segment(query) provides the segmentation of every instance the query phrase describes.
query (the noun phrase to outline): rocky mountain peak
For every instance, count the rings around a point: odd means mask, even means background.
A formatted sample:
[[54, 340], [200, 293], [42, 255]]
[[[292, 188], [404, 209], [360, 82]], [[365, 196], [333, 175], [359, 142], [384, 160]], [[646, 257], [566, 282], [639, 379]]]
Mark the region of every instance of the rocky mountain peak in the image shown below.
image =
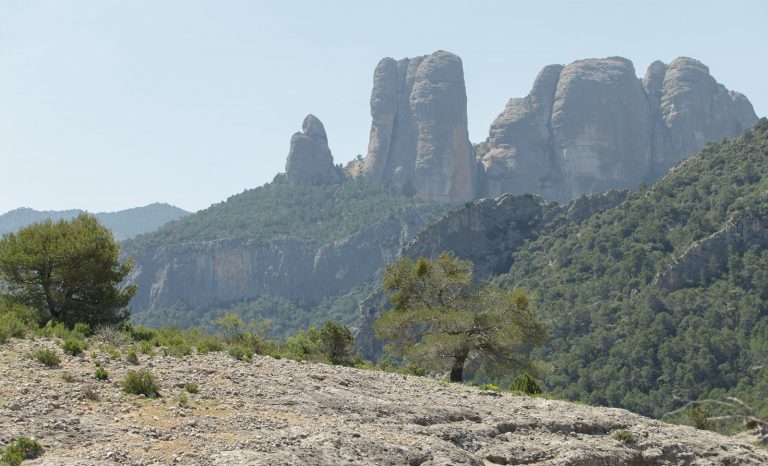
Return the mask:
[[680, 57], [667, 64], [657, 60], [650, 65], [642, 81], [637, 78], [632, 62], [622, 56], [577, 61], [565, 66], [550, 65], [539, 73], [530, 94], [524, 98], [511, 100], [493, 123], [484, 146], [488, 152], [479, 155], [482, 166], [479, 196], [496, 196], [506, 192], [539, 194], [548, 199], [566, 201], [584, 194], [615, 188], [634, 188], [642, 181], [652, 181], [683, 159], [697, 152], [708, 142], [735, 136], [752, 125], [757, 118], [750, 103], [742, 94], [728, 90], [711, 76], [707, 67], [696, 59]]
[[476, 164], [467, 129], [466, 94], [461, 58], [449, 52], [438, 51], [430, 55], [398, 60], [387, 58], [381, 60], [374, 71], [374, 83], [370, 101], [372, 121], [368, 152], [363, 160], [348, 169], [351, 174], [376, 182], [389, 182], [402, 189], [407, 186], [413, 186], [418, 197], [454, 204], [462, 203], [475, 197], [476, 189]]
[[290, 148], [286, 163], [286, 179], [291, 184], [326, 183], [341, 181], [341, 176], [334, 164], [333, 158], [328, 143], [327, 135], [323, 123], [315, 116], [310, 114], [305, 117], [302, 126], [302, 132], [295, 133], [291, 139]]

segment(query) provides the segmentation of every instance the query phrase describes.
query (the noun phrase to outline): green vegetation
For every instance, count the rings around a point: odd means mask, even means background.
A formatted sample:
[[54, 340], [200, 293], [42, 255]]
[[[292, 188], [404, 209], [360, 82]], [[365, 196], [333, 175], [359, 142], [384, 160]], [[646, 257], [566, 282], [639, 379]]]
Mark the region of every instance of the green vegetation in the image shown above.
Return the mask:
[[133, 249], [177, 244], [183, 242], [238, 238], [246, 238], [251, 241], [264, 242], [284, 238], [298, 239], [310, 245], [319, 246], [348, 235], [411, 206], [419, 206], [441, 213], [445, 208], [400, 194], [387, 187], [353, 180], [348, 180], [339, 184], [298, 186], [275, 182], [232, 196], [225, 201], [186, 217], [170, 222], [155, 232], [125, 242], [126, 248]]
[[82, 353], [87, 346], [85, 342], [75, 336], [68, 336], [63, 342], [61, 346], [64, 352], [73, 356], [76, 356]]
[[14, 303], [10, 298], [0, 295], [0, 345], [6, 342], [11, 338], [22, 338], [33, 330], [37, 328], [37, 320], [36, 312], [32, 309], [28, 307]]
[[145, 369], [141, 369], [137, 371], [129, 371], [120, 384], [124, 392], [137, 395], [144, 395], [148, 397], [158, 397], [160, 394], [160, 386], [155, 376], [150, 372]]
[[461, 383], [467, 361], [479, 361], [502, 372], [517, 369], [533, 370], [533, 366], [522, 349], [542, 344], [546, 338], [546, 331], [535, 307], [523, 290], [506, 291], [492, 285], [472, 285], [472, 262], [460, 260], [451, 254], [443, 253], [437, 260], [431, 261], [421, 257], [417, 260], [403, 259], [387, 267], [384, 273], [383, 290], [391, 293], [392, 309], [384, 313], [374, 324], [377, 337], [389, 341], [384, 349], [393, 354], [434, 369], [450, 368], [450, 381]]
[[60, 358], [56, 351], [48, 349], [41, 349], [35, 352], [34, 357], [41, 363], [48, 367], [57, 367], [61, 362]]
[[120, 263], [118, 259], [119, 247], [108, 230], [99, 224], [94, 217], [84, 214], [72, 220], [48, 221], [28, 226], [15, 233], [7, 233], [0, 240], [0, 282], [14, 300], [38, 311], [45, 320], [52, 319], [63, 323], [70, 328], [80, 321], [92, 324], [121, 322], [127, 318], [126, 306], [136, 290], [133, 286], [121, 287], [121, 283], [131, 269], [131, 262]]
[[618, 430], [613, 432], [612, 438], [616, 440], [626, 444], [630, 444], [635, 442], [635, 438], [631, 431], [625, 430]]
[[0, 457], [1, 464], [12, 466], [17, 466], [25, 460], [37, 458], [44, 453], [44, 449], [38, 441], [25, 437], [21, 437], [4, 448]]
[[510, 391], [521, 392], [527, 395], [539, 395], [543, 393], [541, 386], [538, 381], [527, 373], [523, 373], [518, 375], [510, 386]]
[[104, 381], [109, 379], [109, 375], [107, 371], [107, 370], [100, 366], [98, 366], [95, 371], [94, 374], [94, 378], [98, 380]]
[[[542, 348], [533, 350], [533, 356], [552, 362], [554, 372], [543, 380], [549, 394], [596, 405], [623, 407], [636, 412], [657, 417], [680, 406], [680, 399], [721, 399], [734, 395], [750, 404], [763, 419], [768, 415], [768, 372], [752, 369], [764, 363], [768, 348], [768, 249], [753, 237], [738, 237], [724, 254], [712, 255], [693, 267], [679, 288], [669, 290], [658, 285], [655, 279], [697, 241], [706, 238], [727, 225], [747, 218], [768, 226], [768, 120], [763, 119], [750, 131], [736, 139], [708, 146], [701, 154], [690, 159], [649, 188], [631, 194], [626, 202], [579, 225], [569, 224], [549, 232], [516, 253], [509, 273], [498, 280], [503, 286], [522, 286], [537, 293], [540, 305], [550, 320], [550, 339]], [[713, 416], [721, 414], [720, 407], [712, 406]]]
[[187, 382], [184, 387], [185, 391], [191, 394], [195, 394], [198, 393], [199, 389], [198, 384], [193, 382]]

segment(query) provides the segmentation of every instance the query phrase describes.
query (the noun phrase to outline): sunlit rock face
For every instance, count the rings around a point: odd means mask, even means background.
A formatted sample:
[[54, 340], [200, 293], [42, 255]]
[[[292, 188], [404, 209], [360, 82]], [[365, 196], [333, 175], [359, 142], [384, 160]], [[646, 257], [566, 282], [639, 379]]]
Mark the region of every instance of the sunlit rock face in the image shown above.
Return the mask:
[[418, 197], [454, 204], [462, 203], [475, 197], [477, 166], [468, 136], [467, 121], [467, 101], [461, 58], [443, 50], [430, 55], [399, 60], [388, 58], [381, 60], [374, 73], [374, 84], [371, 96], [371, 110], [372, 122], [368, 154], [352, 172], [372, 181], [392, 184], [401, 189], [412, 189]]
[[286, 177], [289, 184], [325, 183], [340, 181], [341, 177], [334, 165], [333, 157], [329, 148], [327, 135], [323, 124], [315, 115], [309, 114], [304, 120], [302, 126], [302, 132], [295, 133], [291, 139], [290, 148], [286, 163]]
[[633, 64], [624, 57], [580, 60], [566, 66], [552, 65], [545, 67], [536, 78], [532, 91], [527, 97], [511, 99], [504, 110], [492, 124], [486, 142], [487, 152], [480, 154], [482, 183], [477, 196], [495, 196], [505, 193], [537, 193], [548, 199], [566, 201], [582, 195], [614, 188], [634, 188], [641, 182], [653, 181], [678, 162], [700, 150], [706, 143], [737, 135], [757, 120], [754, 111], [746, 97], [717, 83], [703, 64], [690, 58], [679, 58], [666, 65], [660, 61], [651, 64], [643, 80], [637, 78]]

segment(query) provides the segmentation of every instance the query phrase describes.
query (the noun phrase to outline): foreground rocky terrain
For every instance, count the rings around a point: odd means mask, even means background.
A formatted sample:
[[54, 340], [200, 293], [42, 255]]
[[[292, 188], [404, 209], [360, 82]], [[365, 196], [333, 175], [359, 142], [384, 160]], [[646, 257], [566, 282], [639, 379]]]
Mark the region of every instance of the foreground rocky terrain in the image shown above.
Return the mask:
[[[424, 465], [465, 464], [568, 464], [572, 465], [667, 464], [768, 464], [768, 452], [707, 431], [666, 424], [625, 411], [491, 392], [430, 379], [255, 356], [252, 363], [236, 361], [223, 353], [174, 357], [140, 355], [137, 366], [109, 356], [94, 347], [78, 357], [66, 356], [51, 339], [13, 340], [0, 347], [0, 446], [22, 435], [36, 437], [47, 449], [42, 457], [23, 464], [202, 464], [401, 464]], [[150, 370], [162, 383], [160, 399], [123, 394], [117, 382], [138, 366]], [[41, 347], [59, 351], [62, 361], [58, 368], [48, 369], [30, 356]], [[106, 382], [94, 380], [95, 356], [111, 376]], [[181, 401], [185, 383], [197, 383], [200, 391]], [[62, 373], [71, 374], [70, 382], [63, 381]]]

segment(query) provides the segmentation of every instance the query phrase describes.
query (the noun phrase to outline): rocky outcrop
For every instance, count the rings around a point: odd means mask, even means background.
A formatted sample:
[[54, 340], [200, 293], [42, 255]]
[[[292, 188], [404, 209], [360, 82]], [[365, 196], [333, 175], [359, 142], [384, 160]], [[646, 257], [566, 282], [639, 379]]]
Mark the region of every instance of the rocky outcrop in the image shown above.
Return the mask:
[[340, 295], [373, 278], [386, 263], [392, 262], [401, 246], [434, 218], [433, 210], [412, 208], [377, 222], [345, 238], [316, 248], [296, 239], [274, 239], [264, 243], [243, 239], [191, 242], [128, 251], [136, 265], [130, 279], [140, 289], [131, 304], [137, 313], [150, 308], [164, 308], [182, 303], [190, 309], [203, 309], [256, 299], [264, 295], [281, 297], [310, 305], [315, 304], [325, 297]]
[[377, 183], [391, 183], [402, 190], [413, 190], [418, 197], [447, 203], [458, 204], [475, 198], [477, 167], [468, 135], [466, 107], [467, 103], [462, 64], [459, 56], [443, 51], [439, 51], [430, 55], [396, 61], [390, 58], [381, 59], [374, 73], [374, 84], [371, 96], [371, 110], [372, 122], [368, 152], [365, 158], [352, 164], [348, 169], [353, 174]]
[[696, 242], [662, 272], [658, 275], [655, 281], [656, 285], [663, 290], [669, 292], [688, 287], [704, 286], [712, 279], [722, 275], [728, 268], [729, 254], [743, 254], [752, 247], [757, 247], [761, 249], [768, 247], [768, 226], [764, 220], [753, 216], [747, 216], [738, 220], [731, 221], [718, 231], [708, 237]]
[[757, 119], [747, 98], [717, 83], [703, 64], [690, 58], [679, 58], [666, 65], [660, 62], [652, 63], [643, 80], [638, 80], [632, 62], [620, 57], [576, 61], [564, 67], [557, 65], [547, 66], [536, 79], [531, 93], [523, 99], [511, 99], [504, 110], [492, 124], [485, 146], [487, 153], [480, 154], [482, 166], [481, 195], [496, 196], [505, 193], [536, 193], [547, 199], [566, 201], [586, 193], [601, 192], [611, 188], [634, 188], [641, 182], [653, 181], [677, 163], [701, 149], [706, 143], [737, 135]]
[[[0, 448], [22, 436], [35, 437], [46, 449], [41, 457], [23, 464], [70, 465], [162, 464], [205, 465], [467, 465], [537, 464], [542, 465], [763, 465], [768, 463], [768, 451], [708, 431], [668, 424], [621, 410], [487, 391], [460, 384], [447, 384], [428, 378], [255, 356], [250, 363], [235, 360], [222, 351], [180, 357], [139, 355], [137, 365], [152, 372], [160, 386], [160, 399], [124, 394], [117, 383], [94, 381], [92, 359], [67, 355], [51, 340], [14, 340], [0, 348], [3, 371], [0, 386]], [[109, 356], [94, 345], [94, 357], [116, 382], [138, 366]], [[43, 347], [61, 355], [61, 370], [49, 370], [28, 356]], [[199, 388], [195, 393], [186, 393], [183, 387], [192, 382]], [[62, 370], [69, 374], [69, 383], [61, 383]]]
[[304, 119], [302, 126], [302, 132], [295, 133], [291, 139], [290, 148], [286, 163], [286, 180], [291, 184], [324, 183], [341, 181], [341, 176], [333, 162], [333, 157], [329, 148], [326, 132], [323, 124], [318, 118], [311, 114]]

